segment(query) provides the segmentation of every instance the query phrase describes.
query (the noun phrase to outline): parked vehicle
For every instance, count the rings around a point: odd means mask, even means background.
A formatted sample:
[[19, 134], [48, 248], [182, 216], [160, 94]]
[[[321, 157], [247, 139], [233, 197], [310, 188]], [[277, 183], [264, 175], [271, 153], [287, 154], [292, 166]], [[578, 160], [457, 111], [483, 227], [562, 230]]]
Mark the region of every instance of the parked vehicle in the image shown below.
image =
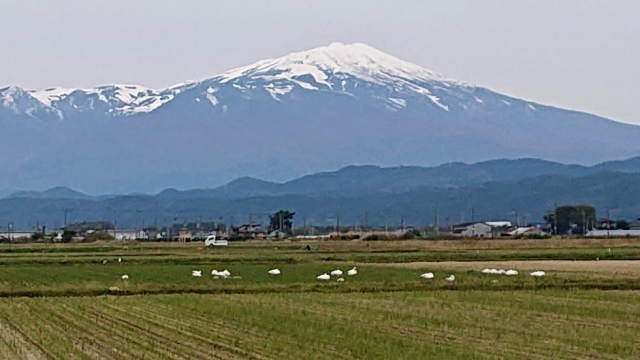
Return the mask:
[[216, 235], [209, 235], [205, 240], [205, 246], [226, 246], [228, 245], [228, 241], [224, 239], [217, 238]]

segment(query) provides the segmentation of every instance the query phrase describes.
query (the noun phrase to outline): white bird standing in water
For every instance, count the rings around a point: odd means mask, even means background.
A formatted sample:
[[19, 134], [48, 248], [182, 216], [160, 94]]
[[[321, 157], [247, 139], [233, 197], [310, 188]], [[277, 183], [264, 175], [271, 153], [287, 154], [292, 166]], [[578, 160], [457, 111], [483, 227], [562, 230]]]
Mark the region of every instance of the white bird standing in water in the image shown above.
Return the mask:
[[358, 273], [355, 266], [352, 269], [348, 270], [347, 275], [349, 276], [353, 276], [357, 274]]

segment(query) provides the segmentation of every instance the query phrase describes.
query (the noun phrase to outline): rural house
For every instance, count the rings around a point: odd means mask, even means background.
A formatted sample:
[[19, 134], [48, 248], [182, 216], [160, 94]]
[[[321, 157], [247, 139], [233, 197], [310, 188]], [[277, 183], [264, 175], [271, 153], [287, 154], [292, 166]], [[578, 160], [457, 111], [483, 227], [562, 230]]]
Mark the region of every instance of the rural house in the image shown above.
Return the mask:
[[493, 237], [493, 228], [485, 223], [477, 222], [475, 223], [464, 223], [454, 226], [452, 233], [452, 235], [462, 237], [483, 237], [488, 238]]

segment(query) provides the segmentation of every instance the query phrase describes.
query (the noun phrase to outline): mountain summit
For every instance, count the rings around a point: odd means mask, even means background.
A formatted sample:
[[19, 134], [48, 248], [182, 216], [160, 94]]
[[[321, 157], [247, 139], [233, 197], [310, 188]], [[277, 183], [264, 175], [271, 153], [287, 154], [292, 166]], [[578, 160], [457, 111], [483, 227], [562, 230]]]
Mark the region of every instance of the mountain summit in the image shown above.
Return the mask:
[[5, 148], [15, 150], [0, 152], [0, 162], [5, 164], [6, 177], [0, 177], [0, 191], [8, 192], [28, 188], [43, 188], [63, 185], [95, 192], [150, 192], [170, 187], [182, 188], [211, 187], [241, 176], [252, 176], [281, 182], [305, 174], [336, 169], [344, 166], [366, 164], [385, 166], [410, 165], [428, 166], [457, 161], [474, 162], [498, 158], [534, 158], [587, 165], [605, 161], [632, 157], [640, 154], [640, 127], [623, 124], [589, 114], [550, 107], [497, 93], [485, 88], [450, 79], [366, 45], [334, 43], [326, 46], [265, 60], [199, 81], [190, 81], [162, 89], [152, 89], [136, 85], [109, 85], [86, 89], [67, 89], [25, 90], [16, 86], [0, 89], [0, 122]]

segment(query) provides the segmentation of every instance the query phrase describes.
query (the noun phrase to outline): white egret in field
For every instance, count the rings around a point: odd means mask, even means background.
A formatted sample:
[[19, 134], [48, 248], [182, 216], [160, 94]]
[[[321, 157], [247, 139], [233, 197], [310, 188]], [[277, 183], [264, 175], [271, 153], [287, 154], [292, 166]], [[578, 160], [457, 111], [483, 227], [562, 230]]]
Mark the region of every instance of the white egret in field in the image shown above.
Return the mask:
[[215, 269], [211, 271], [211, 275], [214, 276], [219, 276], [219, 272]]
[[273, 270], [269, 270], [268, 273], [270, 275], [280, 275], [281, 273], [282, 272], [278, 269], [271, 269]]
[[545, 276], [545, 272], [543, 271], [535, 271], [530, 273], [530, 276], [536, 277], [540, 277]]
[[227, 270], [226, 269], [224, 270], [223, 271], [218, 273], [218, 275], [227, 278], [225, 277], [230, 277], [231, 275], [231, 273]]
[[453, 275], [448, 276], [450, 277], [445, 278], [445, 280], [451, 282], [455, 281], [455, 275], [451, 274]]
[[505, 271], [505, 275], [509, 276], [513, 276], [518, 275], [518, 271], [512, 269]]
[[342, 278], [338, 278], [337, 281], [338, 282], [344, 282], [345, 280], [345, 279], [341, 277]]
[[432, 279], [434, 278], [434, 274], [431, 272], [426, 272], [428, 273], [424, 273], [420, 275], [421, 278], [428, 279]]
[[202, 275], [202, 271], [198, 270], [193, 270], [192, 272], [192, 276], [197, 277], [201, 277]]
[[342, 276], [343, 273], [342, 270], [338, 269], [331, 271], [330, 274], [332, 276]]
[[103, 264], [106, 264], [107, 262], [106, 258], [105, 260], [102, 261]]
[[347, 275], [349, 276], [353, 276], [357, 274], [359, 272], [356, 269], [355, 265], [352, 269], [348, 270]]
[[122, 262], [122, 258], [120, 256], [118, 259], [119, 264], [120, 263]]
[[121, 278], [124, 280], [128, 280], [129, 278], [129, 276], [125, 274], [126, 275], [122, 275]]
[[325, 274], [322, 274], [318, 276], [317, 277], [318, 280], [322, 280], [325, 281], [330, 279], [332, 277], [328, 274], [324, 273]]

